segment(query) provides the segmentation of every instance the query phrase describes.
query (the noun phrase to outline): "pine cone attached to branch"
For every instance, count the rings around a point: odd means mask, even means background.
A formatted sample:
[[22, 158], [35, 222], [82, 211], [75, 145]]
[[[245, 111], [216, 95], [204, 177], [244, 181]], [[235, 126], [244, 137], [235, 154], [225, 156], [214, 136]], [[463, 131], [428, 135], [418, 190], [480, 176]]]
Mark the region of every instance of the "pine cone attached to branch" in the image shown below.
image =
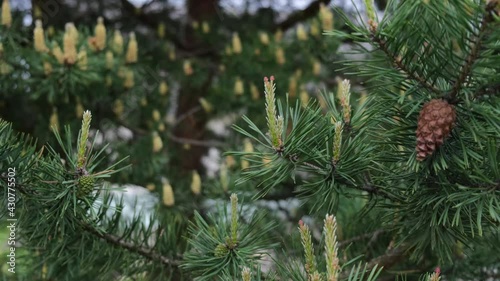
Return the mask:
[[78, 185], [77, 196], [78, 198], [82, 198], [90, 194], [93, 190], [95, 182], [95, 178], [91, 175], [85, 175], [81, 177], [80, 177], [78, 181]]
[[449, 135], [456, 119], [456, 112], [454, 106], [449, 104], [447, 101], [440, 99], [433, 99], [425, 104], [421, 110], [418, 120], [418, 127], [416, 132], [417, 140], [417, 144], [416, 148], [417, 152], [417, 160], [420, 161], [424, 160], [427, 156], [431, 155], [438, 147], [444, 143], [444, 139]]

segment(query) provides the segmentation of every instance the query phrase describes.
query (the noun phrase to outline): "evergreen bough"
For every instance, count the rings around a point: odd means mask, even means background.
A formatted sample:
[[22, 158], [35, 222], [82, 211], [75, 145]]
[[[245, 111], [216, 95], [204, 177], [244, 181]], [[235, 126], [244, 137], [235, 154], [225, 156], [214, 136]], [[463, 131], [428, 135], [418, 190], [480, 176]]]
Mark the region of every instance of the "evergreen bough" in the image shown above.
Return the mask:
[[[303, 209], [311, 214], [337, 214], [325, 217], [323, 234], [319, 237], [301, 220], [298, 231], [303, 248], [299, 254], [288, 247], [295, 241], [283, 233], [287, 226], [276, 226], [250, 203], [248, 209], [238, 209], [236, 194], [231, 196], [230, 216], [224, 207], [207, 218], [195, 211], [189, 225], [179, 212], [154, 213], [147, 227], [138, 214], [127, 224], [122, 218], [123, 202], [114, 203], [109, 185], [101, 180], [124, 169], [119, 160], [106, 169], [99, 166], [106, 147], [97, 152], [86, 146], [90, 119], [83, 123], [76, 147], [69, 127], [62, 135], [54, 129], [59, 148], [48, 146], [38, 152], [31, 138], [15, 134], [8, 123], [0, 120], [0, 168], [18, 167], [16, 212], [22, 225], [18, 233], [24, 252], [19, 258], [32, 264], [17, 280], [164, 280], [343, 280], [374, 280], [389, 273], [382, 271], [399, 263], [399, 269], [418, 267], [427, 271], [439, 265], [441, 269], [421, 277], [421, 280], [438, 281], [441, 274], [450, 278], [481, 278], [484, 268], [498, 268], [500, 210], [499, 127], [500, 56], [499, 1], [431, 1], [390, 1], [384, 17], [378, 21], [368, 0], [368, 22], [355, 24], [343, 17], [351, 32], [334, 31], [328, 34], [356, 43], [367, 56], [361, 61], [346, 61], [343, 65], [351, 79], [368, 78], [366, 99], [354, 105], [349, 81], [339, 84], [338, 95], [327, 92], [307, 105], [289, 105], [289, 98], [283, 101], [278, 81], [265, 81], [267, 128], [260, 128], [249, 117], [243, 117], [249, 129], [235, 125], [236, 130], [257, 145], [255, 151], [230, 153], [237, 156], [244, 156], [250, 164], [236, 183], [258, 183], [255, 198], [273, 197], [281, 191], [284, 184], [298, 194], [304, 204]], [[457, 117], [450, 134], [424, 161], [418, 161], [416, 146], [417, 122], [420, 110], [425, 103], [439, 98], [454, 106]], [[262, 256], [269, 256], [268, 262], [274, 265], [271, 271], [263, 271]], [[315, 239], [324, 242], [324, 250], [320, 254], [314, 249]], [[7, 194], [6, 175], [1, 173], [2, 193]], [[277, 248], [278, 234], [286, 248], [281, 253]], [[338, 239], [338, 232], [360, 235]], [[366, 240], [366, 247], [361, 250], [355, 241]], [[364, 251], [367, 263], [354, 257]], [[72, 77], [65, 86], [74, 87]]]

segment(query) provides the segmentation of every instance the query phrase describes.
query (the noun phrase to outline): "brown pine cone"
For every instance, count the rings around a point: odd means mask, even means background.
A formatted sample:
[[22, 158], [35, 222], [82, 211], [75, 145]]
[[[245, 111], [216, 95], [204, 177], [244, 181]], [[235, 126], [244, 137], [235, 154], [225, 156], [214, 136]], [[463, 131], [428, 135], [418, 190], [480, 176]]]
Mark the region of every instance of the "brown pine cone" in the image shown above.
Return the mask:
[[424, 160], [427, 156], [431, 155], [439, 146], [443, 144], [444, 140], [450, 133], [456, 118], [456, 112], [454, 106], [449, 104], [447, 101], [440, 99], [433, 99], [422, 106], [418, 120], [418, 127], [416, 132], [417, 140], [417, 144], [416, 148], [417, 152], [417, 160], [420, 161]]

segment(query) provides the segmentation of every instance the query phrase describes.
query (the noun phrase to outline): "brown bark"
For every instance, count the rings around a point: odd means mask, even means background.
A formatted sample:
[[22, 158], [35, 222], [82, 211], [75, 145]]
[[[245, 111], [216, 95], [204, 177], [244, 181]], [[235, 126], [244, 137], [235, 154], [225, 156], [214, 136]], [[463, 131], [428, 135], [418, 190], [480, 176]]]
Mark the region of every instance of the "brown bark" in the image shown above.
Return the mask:
[[[182, 114], [199, 105], [199, 98], [205, 96], [212, 83], [213, 71], [203, 78], [207, 80], [198, 88], [193, 88], [188, 85], [182, 85], [181, 93], [179, 99], [178, 115]], [[207, 120], [207, 116], [203, 116], [205, 112], [200, 112], [187, 118], [178, 125], [174, 133], [177, 137], [196, 140], [202, 140], [206, 134], [204, 130]], [[186, 0], [188, 16], [191, 20], [201, 22], [205, 20], [212, 21], [217, 17], [219, 6], [219, 0]], [[203, 146], [190, 146], [189, 150], [180, 155], [179, 162], [184, 169], [188, 170], [199, 169], [201, 165], [200, 160], [202, 156], [207, 151], [207, 147]], [[198, 46], [206, 42], [199, 42], [192, 32], [188, 32], [184, 40], [185, 46]], [[212, 46], [203, 46], [207, 49], [212, 49]], [[179, 147], [179, 150], [181, 151], [185, 148]]]

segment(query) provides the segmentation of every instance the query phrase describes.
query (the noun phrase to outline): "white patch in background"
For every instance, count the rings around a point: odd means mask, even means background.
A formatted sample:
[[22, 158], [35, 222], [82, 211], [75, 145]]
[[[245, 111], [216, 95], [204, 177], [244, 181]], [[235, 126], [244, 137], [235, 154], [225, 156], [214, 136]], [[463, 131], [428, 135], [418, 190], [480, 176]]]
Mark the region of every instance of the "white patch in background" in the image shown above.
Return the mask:
[[229, 130], [228, 130], [226, 125], [222, 120], [218, 119], [211, 119], [206, 125], [207, 129], [208, 129], [218, 136], [225, 137], [229, 136]]
[[133, 132], [129, 129], [125, 127], [121, 126], [120, 126], [117, 131], [117, 136], [121, 139], [125, 141], [128, 141], [132, 139], [133, 137]]
[[201, 160], [202, 165], [205, 167], [206, 173], [209, 178], [211, 178], [215, 177], [218, 170], [220, 169], [221, 153], [217, 148], [212, 147], [208, 149], [208, 154], [202, 157]]
[[244, 113], [242, 112], [237, 114], [235, 113], [228, 114], [218, 118], [214, 118], [208, 121], [206, 125], [206, 128], [213, 132], [216, 135], [222, 137], [228, 137], [232, 131], [230, 128], [231, 125], [235, 123], [235, 121]]
[[89, 135], [89, 139], [94, 142], [97, 147], [102, 146], [104, 141], [104, 134], [101, 132], [97, 133], [97, 130], [93, 129], [90, 129]]
[[[112, 218], [120, 201], [123, 200], [123, 208], [121, 211], [121, 223], [128, 225], [132, 222], [134, 218], [141, 217], [141, 221], [144, 225], [147, 229], [151, 223], [154, 223], [154, 228], [156, 228], [159, 222], [151, 222], [151, 217], [155, 212], [155, 208], [159, 201], [157, 196], [144, 187], [131, 184], [120, 185], [112, 184], [108, 187], [112, 190], [108, 191], [112, 194], [113, 198], [110, 203], [110, 209], [106, 212], [108, 218]], [[102, 204], [102, 199], [95, 204]], [[95, 207], [99, 208], [100, 206]]]

